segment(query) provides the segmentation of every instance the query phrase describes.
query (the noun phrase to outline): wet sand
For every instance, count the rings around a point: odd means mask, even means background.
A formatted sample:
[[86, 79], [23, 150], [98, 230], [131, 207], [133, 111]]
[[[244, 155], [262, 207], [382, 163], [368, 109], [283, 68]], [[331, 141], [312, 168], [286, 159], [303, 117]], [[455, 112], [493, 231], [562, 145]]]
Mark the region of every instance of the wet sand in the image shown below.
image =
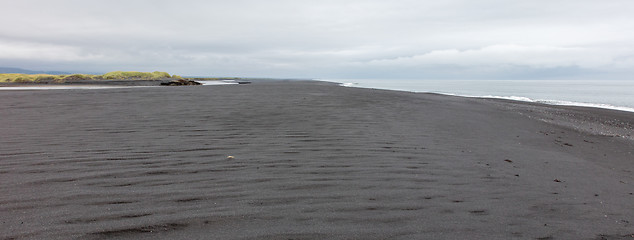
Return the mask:
[[634, 232], [634, 113], [596, 109], [550, 106], [517, 102], [343, 87], [321, 82], [271, 82], [244, 85], [80, 90], [0, 91], [0, 239], [632, 239]]

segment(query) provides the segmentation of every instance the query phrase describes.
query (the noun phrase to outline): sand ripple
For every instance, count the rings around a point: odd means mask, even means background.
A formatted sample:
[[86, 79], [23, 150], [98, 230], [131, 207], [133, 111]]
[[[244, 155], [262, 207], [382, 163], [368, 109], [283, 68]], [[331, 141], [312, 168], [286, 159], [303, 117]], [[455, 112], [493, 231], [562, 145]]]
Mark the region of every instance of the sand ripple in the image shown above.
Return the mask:
[[[604, 234], [617, 237], [632, 233], [632, 190], [634, 163], [617, 160], [630, 158], [633, 144], [624, 140], [578, 133], [512, 112], [507, 112], [477, 99], [348, 88], [312, 83], [264, 83], [250, 85], [31, 92], [13, 91], [1, 92], [0, 145], [0, 239], [96, 239], [205, 238], [228, 239], [371, 239], [470, 238], [496, 239], [562, 237], [566, 238], [593, 237]], [[595, 162], [606, 153], [620, 164], [618, 171]], [[576, 147], [568, 147], [555, 144], [558, 137]], [[553, 131], [557, 134], [543, 135], [540, 131]]]

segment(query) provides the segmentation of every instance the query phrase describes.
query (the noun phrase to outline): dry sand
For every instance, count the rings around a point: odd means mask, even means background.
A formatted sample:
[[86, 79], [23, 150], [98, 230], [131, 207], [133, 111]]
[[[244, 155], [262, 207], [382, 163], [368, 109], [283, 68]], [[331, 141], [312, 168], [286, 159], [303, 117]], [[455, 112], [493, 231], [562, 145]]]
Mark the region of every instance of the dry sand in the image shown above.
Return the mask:
[[264, 82], [245, 85], [84, 90], [0, 91], [0, 239], [407, 239], [634, 239], [634, 162], [634, 113], [595, 109], [549, 106], [508, 101], [341, 87], [321, 82]]

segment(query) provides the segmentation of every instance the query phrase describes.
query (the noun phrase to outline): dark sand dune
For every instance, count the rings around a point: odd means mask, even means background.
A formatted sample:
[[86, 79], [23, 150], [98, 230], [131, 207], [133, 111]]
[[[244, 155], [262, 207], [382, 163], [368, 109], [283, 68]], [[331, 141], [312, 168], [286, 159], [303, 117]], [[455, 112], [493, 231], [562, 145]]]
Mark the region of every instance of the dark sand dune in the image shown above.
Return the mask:
[[249, 85], [89, 90], [0, 91], [0, 239], [407, 239], [634, 239], [634, 142], [633, 138], [634, 114], [607, 110], [547, 106], [505, 101], [341, 87], [320, 82], [266, 82]]

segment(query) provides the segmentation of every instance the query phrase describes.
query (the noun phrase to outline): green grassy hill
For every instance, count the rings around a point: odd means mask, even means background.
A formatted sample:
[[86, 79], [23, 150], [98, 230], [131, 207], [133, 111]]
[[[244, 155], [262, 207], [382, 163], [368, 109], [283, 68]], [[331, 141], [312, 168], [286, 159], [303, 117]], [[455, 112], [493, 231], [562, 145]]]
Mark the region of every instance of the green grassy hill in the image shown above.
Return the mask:
[[114, 71], [102, 75], [80, 74], [59, 75], [45, 74], [34, 74], [12, 73], [0, 73], [0, 82], [27, 83], [49, 82], [54, 83], [63, 83], [67, 81], [96, 80], [166, 80], [183, 79], [182, 77], [175, 75], [171, 75], [166, 72], [161, 72], [157, 71], [153, 72], [134, 72]]

